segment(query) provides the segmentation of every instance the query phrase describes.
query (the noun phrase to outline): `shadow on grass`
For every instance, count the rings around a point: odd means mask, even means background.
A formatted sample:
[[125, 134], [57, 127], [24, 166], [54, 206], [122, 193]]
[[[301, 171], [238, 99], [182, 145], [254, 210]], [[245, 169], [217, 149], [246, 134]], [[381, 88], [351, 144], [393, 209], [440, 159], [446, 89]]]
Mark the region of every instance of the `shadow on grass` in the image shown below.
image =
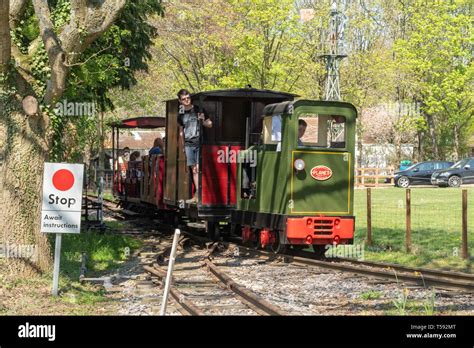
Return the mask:
[[[469, 250], [471, 250], [471, 258], [467, 260], [461, 259], [461, 233], [447, 232], [441, 229], [427, 228], [422, 229], [418, 228], [411, 231], [411, 251], [407, 253], [405, 244], [406, 232], [404, 228], [382, 228], [372, 227], [372, 246], [365, 248], [365, 257], [369, 260], [373, 260], [396, 263], [410, 266], [435, 268], [471, 272], [473, 271], [472, 264], [472, 251], [474, 244], [473, 239], [469, 240]], [[366, 228], [359, 228], [355, 234], [355, 243], [365, 243], [367, 232]]]
[[87, 276], [93, 277], [118, 268], [121, 262], [126, 261], [126, 249], [128, 248], [130, 252], [140, 247], [141, 242], [133, 237], [115, 234], [102, 234], [95, 232], [88, 232], [79, 234], [68, 234], [63, 236], [61, 250], [61, 275], [73, 281], [79, 281], [82, 253], [85, 252], [87, 256]]

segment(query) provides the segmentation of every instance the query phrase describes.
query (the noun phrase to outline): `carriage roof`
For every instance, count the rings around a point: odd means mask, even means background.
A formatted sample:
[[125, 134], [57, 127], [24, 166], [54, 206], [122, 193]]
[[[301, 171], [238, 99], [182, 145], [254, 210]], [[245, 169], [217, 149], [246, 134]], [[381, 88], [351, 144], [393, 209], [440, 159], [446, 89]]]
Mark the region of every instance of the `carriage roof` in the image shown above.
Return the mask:
[[[240, 88], [238, 89], [233, 89], [217, 90], [200, 92], [190, 94], [194, 99], [207, 98], [236, 97], [234, 98], [249, 98], [253, 99], [264, 98], [281, 99], [285, 100], [292, 99], [299, 96], [295, 94], [264, 89], [246, 88]], [[176, 98], [168, 100], [169, 101], [175, 101]]]

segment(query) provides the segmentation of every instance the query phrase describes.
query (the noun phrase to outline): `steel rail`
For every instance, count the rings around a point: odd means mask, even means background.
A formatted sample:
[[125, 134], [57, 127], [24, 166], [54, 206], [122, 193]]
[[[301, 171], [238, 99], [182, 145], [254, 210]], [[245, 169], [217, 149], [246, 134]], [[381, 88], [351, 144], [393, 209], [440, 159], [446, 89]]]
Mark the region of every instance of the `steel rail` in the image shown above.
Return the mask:
[[[191, 315], [200, 316], [205, 315], [203, 311], [196, 306], [190, 301], [186, 300], [185, 296], [178, 290], [172, 287], [170, 290], [170, 293], [174, 299], [185, 311]], [[144, 270], [151, 274], [156, 276], [163, 281], [167, 275], [161, 272], [153, 267], [147, 266], [143, 266]]]
[[234, 281], [228, 276], [216, 265], [210, 260], [206, 258], [205, 264], [210, 272], [228, 288], [245, 301], [249, 302], [251, 305], [256, 307], [268, 315], [277, 316], [282, 316], [287, 314], [274, 305], [273, 305], [264, 299], [255, 294], [245, 287], [238, 284]]
[[[454, 272], [430, 270], [425, 274], [425, 269], [420, 269], [388, 264], [378, 263], [373, 263], [369, 261], [364, 261], [350, 260], [354, 265], [345, 264], [346, 259], [324, 260], [318, 260], [308, 257], [311, 253], [303, 253], [304, 256], [298, 256], [287, 254], [274, 254], [261, 250], [256, 250], [242, 246], [236, 245], [240, 250], [244, 250], [252, 254], [270, 258], [270, 259], [283, 258], [287, 261], [299, 264], [352, 273], [361, 275], [412, 283], [426, 287], [429, 286], [474, 292], [474, 282], [471, 275]], [[384, 267], [387, 270], [379, 270]]]
[[[438, 277], [443, 277], [451, 279], [469, 281], [474, 282], [474, 274], [465, 273], [461, 272], [456, 272], [443, 270], [439, 270], [426, 268], [419, 268], [411, 267], [390, 263], [374, 261], [359, 260], [355, 259], [340, 257], [336, 257], [331, 259], [336, 262], [346, 262], [358, 265], [361, 265], [378, 268], [394, 270], [401, 272], [414, 273], [421, 273], [425, 275], [430, 275]], [[311, 252], [301, 251], [296, 253], [292, 256], [297, 256], [307, 258], [313, 258], [314, 256]]]

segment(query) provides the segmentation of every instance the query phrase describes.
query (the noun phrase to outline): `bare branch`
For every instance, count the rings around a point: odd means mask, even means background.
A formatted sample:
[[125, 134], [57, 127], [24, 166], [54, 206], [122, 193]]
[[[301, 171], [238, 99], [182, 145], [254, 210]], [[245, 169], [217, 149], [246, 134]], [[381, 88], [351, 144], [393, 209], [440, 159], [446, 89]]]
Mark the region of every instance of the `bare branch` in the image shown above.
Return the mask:
[[193, 86], [187, 73], [181, 62], [171, 51], [167, 49], [165, 45], [162, 45], [163, 50], [177, 63], [180, 70], [185, 77], [188, 83], [192, 90], [194, 90], [194, 86]]
[[90, 60], [94, 58], [112, 47], [110, 44], [109, 46], [95, 53], [89, 57], [84, 61], [82, 62], [72, 64], [66, 63], [65, 62], [65, 66], [69, 67], [76, 66], [84, 65], [85, 64]]

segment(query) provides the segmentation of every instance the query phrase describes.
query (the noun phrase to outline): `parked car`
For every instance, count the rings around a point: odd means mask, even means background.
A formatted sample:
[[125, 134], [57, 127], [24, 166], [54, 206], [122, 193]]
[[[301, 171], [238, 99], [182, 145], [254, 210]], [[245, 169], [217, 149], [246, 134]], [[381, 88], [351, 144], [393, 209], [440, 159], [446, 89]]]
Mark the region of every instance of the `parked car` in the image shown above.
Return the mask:
[[443, 161], [428, 161], [426, 162], [421, 162], [413, 165], [402, 171], [397, 172], [394, 174], [394, 178], [395, 186], [405, 188], [409, 187], [411, 185], [422, 184], [429, 185], [433, 172], [443, 169], [447, 168], [453, 165], [453, 162]]
[[442, 170], [438, 170], [433, 173], [431, 177], [431, 183], [438, 186], [443, 187], [449, 186], [450, 187], [458, 187], [462, 184], [474, 183], [474, 157], [470, 157], [459, 161], [455, 164], [449, 168]]

